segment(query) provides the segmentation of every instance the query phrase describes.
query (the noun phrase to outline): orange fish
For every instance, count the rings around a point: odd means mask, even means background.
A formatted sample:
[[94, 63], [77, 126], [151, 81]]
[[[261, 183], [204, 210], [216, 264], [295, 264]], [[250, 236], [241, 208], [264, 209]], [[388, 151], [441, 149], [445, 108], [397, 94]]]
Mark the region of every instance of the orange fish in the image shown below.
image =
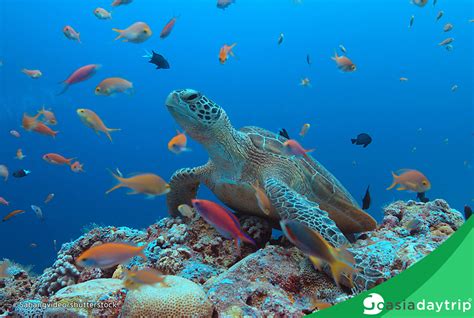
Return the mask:
[[28, 76], [33, 79], [37, 79], [41, 77], [42, 76], [42, 72], [40, 70], [36, 70], [22, 69], [21, 71]]
[[225, 63], [227, 60], [229, 55], [233, 57], [235, 57], [235, 56], [232, 50], [237, 44], [238, 43], [233, 43], [233, 44], [229, 46], [230, 45], [224, 44], [221, 48], [219, 54], [219, 60], [221, 64], [225, 64]]
[[32, 131], [37, 126], [38, 122], [38, 116], [39, 118], [40, 114], [38, 114], [33, 117], [30, 116], [25, 113], [23, 115], [22, 122], [22, 126], [25, 130], [30, 131]]
[[70, 167], [72, 171], [76, 173], [85, 172], [83, 168], [84, 165], [77, 161], [72, 164], [71, 165]]
[[112, 267], [126, 262], [133, 257], [138, 256], [145, 260], [146, 260], [146, 256], [142, 253], [146, 246], [147, 245], [140, 246], [136, 246], [124, 243], [104, 243], [90, 248], [81, 254], [76, 260], [76, 264], [82, 267], [96, 267], [104, 269]]
[[42, 109], [38, 113], [44, 117], [44, 123], [50, 125], [56, 125], [57, 123], [57, 121], [55, 115], [52, 111], [48, 110], [47, 111], [43, 105]]
[[112, 172], [113, 177], [115, 178], [120, 182], [105, 193], [108, 194], [117, 189], [123, 187], [132, 189], [133, 191], [128, 193], [129, 195], [136, 194], [146, 194], [149, 198], [156, 196], [166, 194], [170, 191], [170, 185], [165, 182], [160, 176], [153, 174], [149, 173], [136, 175], [131, 177], [127, 178], [122, 177]]
[[46, 204], [50, 202], [55, 196], [55, 194], [53, 193], [49, 193], [44, 202]]
[[22, 160], [26, 157], [23, 153], [21, 148], [19, 148], [16, 153], [15, 159]]
[[47, 162], [51, 164], [62, 165], [71, 165], [72, 160], [76, 159], [74, 158], [66, 159], [66, 158], [58, 154], [54, 153], [47, 153], [49, 154], [45, 154], [42, 158]]
[[8, 206], [9, 204], [9, 202], [5, 199], [2, 197], [0, 197], [0, 204], [3, 205]]
[[356, 66], [348, 57], [344, 56], [338, 56], [337, 52], [335, 52], [335, 56], [331, 58], [336, 62], [338, 68], [342, 71], [345, 72], [352, 72], [356, 71]]
[[116, 77], [113, 77], [104, 79], [96, 88], [95, 91], [95, 95], [109, 96], [113, 96], [117, 93], [125, 93], [131, 96], [134, 92], [133, 85], [134, 84], [124, 79]]
[[307, 153], [313, 152], [315, 150], [313, 149], [305, 150], [296, 140], [290, 139], [286, 141], [285, 141], [283, 145], [285, 146], [285, 149], [288, 155], [301, 156], [305, 157], [306, 159], [310, 159]]
[[124, 287], [128, 289], [136, 289], [144, 285], [154, 285], [160, 283], [164, 287], [169, 287], [164, 281], [165, 277], [162, 273], [155, 269], [151, 268], [145, 268], [140, 270], [130, 270], [124, 269], [125, 278], [124, 281]]
[[40, 134], [51, 136], [52, 136], [54, 139], [59, 132], [58, 131], [54, 131], [43, 123], [42, 122], [38, 122], [36, 126], [32, 130]]
[[302, 127], [300, 133], [298, 134], [302, 137], [305, 137], [308, 131], [309, 130], [311, 125], [309, 123], [305, 123]]
[[177, 131], [177, 135], [175, 136], [169, 141], [168, 146], [169, 151], [174, 152], [172, 153], [179, 154], [183, 152], [190, 151], [192, 150], [188, 148], [187, 147], [187, 139], [186, 135], [178, 130]]
[[10, 276], [10, 273], [9, 275], [8, 270], [11, 264], [10, 265], [10, 261], [6, 260], [4, 260], [0, 265], [0, 278], [6, 278]]
[[169, 36], [176, 22], [178, 17], [174, 17], [165, 25], [160, 34], [160, 38], [163, 39]]
[[270, 201], [264, 190], [260, 187], [258, 180], [257, 180], [255, 184], [252, 184], [252, 186], [255, 191], [255, 195], [259, 207], [266, 215], [270, 215], [272, 206]]
[[110, 132], [119, 131], [121, 130], [119, 129], [115, 129], [107, 128], [101, 119], [96, 113], [91, 110], [87, 109], [77, 109], [77, 113], [83, 123], [88, 127], [94, 130], [96, 133], [101, 132], [105, 133], [111, 142], [112, 142], [112, 138], [111, 137]]
[[11, 212], [5, 216], [2, 220], [2, 222], [4, 222], [13, 217], [14, 216], [21, 214], [25, 212], [25, 210], [15, 210]]
[[393, 179], [393, 183], [386, 189], [388, 190], [393, 189], [397, 184], [400, 186], [396, 189], [400, 191], [405, 190], [420, 193], [427, 192], [431, 188], [431, 184], [427, 178], [420, 172], [416, 170], [406, 169], [402, 169], [396, 172], [400, 175], [398, 175], [392, 172]]

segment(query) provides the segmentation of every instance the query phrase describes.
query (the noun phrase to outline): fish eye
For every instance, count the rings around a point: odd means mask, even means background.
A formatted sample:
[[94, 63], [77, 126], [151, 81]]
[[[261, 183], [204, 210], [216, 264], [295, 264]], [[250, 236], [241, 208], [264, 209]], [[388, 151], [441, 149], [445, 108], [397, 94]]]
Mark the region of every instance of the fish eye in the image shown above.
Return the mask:
[[96, 90], [98, 93], [100, 91], [100, 87], [97, 87]]
[[149, 32], [145, 29], [145, 30], [142, 31], [145, 33], [145, 34]]
[[422, 185], [426, 186], [428, 183], [425, 179], [423, 182], [422, 180]]

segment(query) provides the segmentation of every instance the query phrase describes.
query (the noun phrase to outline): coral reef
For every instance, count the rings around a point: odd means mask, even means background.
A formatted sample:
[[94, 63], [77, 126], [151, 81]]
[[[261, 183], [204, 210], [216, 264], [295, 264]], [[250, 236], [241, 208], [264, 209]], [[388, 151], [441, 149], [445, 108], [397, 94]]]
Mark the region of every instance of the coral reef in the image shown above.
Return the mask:
[[121, 313], [123, 317], [197, 317], [195, 318], [212, 316], [213, 308], [201, 286], [191, 281], [178, 276], [166, 276], [165, 283], [169, 286], [163, 286], [159, 284], [143, 286], [138, 289], [128, 291]]
[[[149, 312], [178, 313], [173, 302], [177, 301], [167, 297], [163, 287], [145, 286], [137, 290], [126, 290], [119, 281], [124, 269], [134, 266], [155, 268], [170, 276], [166, 278], [195, 296], [186, 296], [186, 308], [195, 308], [197, 315], [209, 316], [212, 309], [217, 316], [243, 316], [262, 317], [266, 316], [297, 317], [315, 311], [319, 302], [334, 304], [349, 298], [356, 293], [372, 287], [398, 274], [434, 250], [465, 222], [460, 212], [452, 209], [443, 199], [426, 203], [397, 201], [384, 208], [384, 217], [376, 231], [359, 234], [349, 249], [356, 259], [359, 272], [354, 278], [355, 287], [351, 290], [336, 287], [326, 265], [323, 269], [326, 273], [315, 270], [307, 258], [283, 237], [271, 239], [271, 226], [264, 220], [254, 217], [240, 217], [241, 227], [255, 239], [260, 249], [244, 244], [240, 256], [236, 254], [233, 242], [222, 238], [217, 231], [196, 215], [190, 218], [165, 218], [152, 225], [144, 232], [127, 228], [103, 227], [94, 228], [76, 240], [63, 245], [54, 264], [37, 278], [30, 278], [27, 273], [0, 279], [0, 297], [3, 311], [12, 311], [15, 316], [28, 317], [33, 313], [79, 317], [87, 312], [58, 306], [51, 310], [50, 305], [80, 301], [98, 301], [102, 303], [119, 304], [114, 308], [104, 312], [94, 308], [94, 315], [108, 317], [141, 315]], [[145, 262], [139, 258], [132, 259], [129, 263], [106, 270], [96, 269], [83, 269], [75, 266], [74, 259], [85, 250], [93, 245], [113, 241], [124, 241], [147, 244], [145, 251], [147, 258]], [[201, 299], [203, 307], [193, 307], [192, 299]], [[148, 300], [151, 296], [154, 300], [152, 305]], [[349, 286], [347, 279], [342, 284]], [[158, 305], [158, 297], [163, 302]], [[42, 308], [38, 304], [48, 304]]]
[[30, 296], [34, 280], [34, 277], [30, 277], [30, 270], [18, 264], [12, 262], [8, 260], [3, 260], [9, 263], [8, 267], [7, 272], [8, 277], [0, 278], [0, 314], [12, 310], [14, 304]]

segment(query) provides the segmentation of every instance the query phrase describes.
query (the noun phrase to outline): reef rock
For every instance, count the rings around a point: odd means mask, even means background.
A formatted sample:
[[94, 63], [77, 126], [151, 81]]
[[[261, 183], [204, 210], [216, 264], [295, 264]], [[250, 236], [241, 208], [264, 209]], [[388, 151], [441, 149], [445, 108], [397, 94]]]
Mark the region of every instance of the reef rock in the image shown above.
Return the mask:
[[11, 311], [14, 304], [18, 302], [31, 296], [33, 281], [34, 283], [34, 277], [31, 277], [28, 270], [19, 265], [8, 260], [3, 260], [10, 263], [7, 271], [8, 277], [0, 278], [0, 314], [6, 313]]
[[121, 313], [122, 317], [191, 317], [200, 318], [211, 317], [213, 312], [213, 308], [201, 286], [189, 280], [176, 276], [166, 276], [165, 283], [169, 286], [164, 286], [160, 284], [143, 286], [138, 289], [129, 291], [126, 297]]

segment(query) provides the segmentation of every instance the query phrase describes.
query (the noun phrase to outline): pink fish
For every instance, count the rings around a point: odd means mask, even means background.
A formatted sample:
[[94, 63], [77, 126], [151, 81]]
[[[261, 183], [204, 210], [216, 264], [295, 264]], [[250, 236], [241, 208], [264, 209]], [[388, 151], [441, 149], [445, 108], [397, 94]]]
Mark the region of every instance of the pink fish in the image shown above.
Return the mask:
[[284, 142], [285, 149], [288, 155], [301, 156], [306, 157], [304, 158], [309, 159], [309, 156], [306, 154], [314, 151], [314, 149], [307, 150], [302, 147], [296, 140], [290, 139]]
[[61, 83], [64, 83], [65, 85], [63, 89], [58, 95], [60, 95], [64, 93], [68, 89], [70, 85], [79, 83], [80, 82], [84, 81], [92, 77], [100, 67], [100, 65], [96, 64], [90, 64], [80, 68], [75, 71], [65, 80]]
[[63, 32], [67, 39], [72, 40], [79, 42], [77, 43], [81, 43], [80, 37], [80, 33], [74, 30], [74, 28], [68, 25], [63, 28]]
[[20, 138], [21, 136], [19, 132], [15, 130], [11, 130], [10, 133], [11, 135], [17, 138]]
[[165, 25], [160, 34], [160, 38], [163, 39], [167, 37], [168, 37], [172, 30], [176, 22], [178, 17], [174, 17]]
[[8, 200], [7, 202], [3, 197], [0, 197], [0, 204], [8, 206], [9, 204]]
[[204, 220], [210, 224], [222, 235], [226, 238], [235, 240], [235, 243], [238, 255], [240, 255], [240, 240], [256, 246], [254, 240], [241, 230], [240, 222], [235, 215], [226, 209], [212, 201], [193, 199], [192, 204], [196, 211], [202, 216]]

